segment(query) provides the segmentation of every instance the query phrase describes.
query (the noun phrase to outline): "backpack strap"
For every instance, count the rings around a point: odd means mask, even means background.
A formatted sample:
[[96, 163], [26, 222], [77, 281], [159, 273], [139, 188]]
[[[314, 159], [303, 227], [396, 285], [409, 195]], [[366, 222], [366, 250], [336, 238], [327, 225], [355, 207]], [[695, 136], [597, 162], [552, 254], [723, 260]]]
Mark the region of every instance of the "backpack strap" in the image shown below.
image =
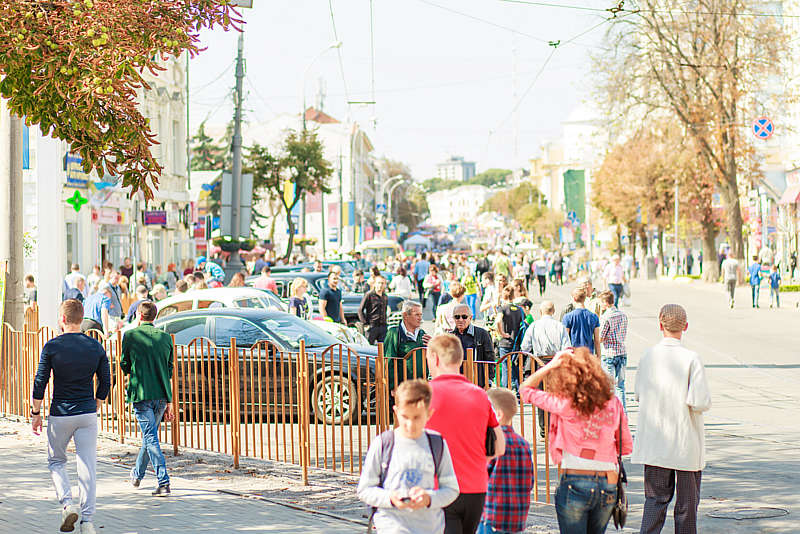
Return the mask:
[[435, 471], [434, 471], [437, 481], [439, 476], [441, 461], [443, 456], [444, 444], [442, 435], [436, 432], [432, 432], [425, 430], [429, 445], [433, 458]]
[[[394, 447], [394, 431], [390, 429], [381, 433], [379, 437], [381, 442], [381, 454], [380, 458], [381, 462], [381, 470], [380, 470], [378, 487], [383, 487], [385, 482]], [[377, 511], [377, 507], [373, 507], [372, 506], [367, 528], [367, 533], [371, 533], [372, 531], [374, 516]]]

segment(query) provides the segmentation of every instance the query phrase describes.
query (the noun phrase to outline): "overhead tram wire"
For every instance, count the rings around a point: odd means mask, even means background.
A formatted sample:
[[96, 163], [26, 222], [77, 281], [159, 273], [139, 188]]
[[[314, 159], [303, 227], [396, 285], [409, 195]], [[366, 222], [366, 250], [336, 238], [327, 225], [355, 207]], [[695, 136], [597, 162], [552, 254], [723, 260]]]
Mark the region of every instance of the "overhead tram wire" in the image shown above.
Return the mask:
[[194, 94], [199, 92], [207, 88], [215, 83], [221, 79], [224, 75], [228, 73], [228, 72], [235, 63], [236, 62], [230, 62], [227, 66], [222, 72], [209, 82], [198, 88], [190, 88], [190, 92]]
[[673, 13], [707, 15], [750, 17], [798, 18], [800, 18], [800, 15], [791, 15], [774, 13], [732, 12], [720, 12], [702, 11], [679, 9], [628, 9], [624, 8], [618, 9], [616, 7], [608, 8], [595, 8], [591, 7], [556, 3], [541, 2], [533, 0], [498, 0], [507, 3], [528, 5], [542, 7], [559, 8], [585, 11], [635, 14], [644, 12], [648, 13], [665, 14]]
[[[340, 45], [337, 49], [338, 63], [344, 89], [345, 99], [346, 102], [350, 100], [348, 87], [345, 75], [342, 52], [342, 48]], [[332, 0], [329, 0], [329, 6], [330, 16], [334, 38], [334, 42], [341, 42], [338, 36], [333, 9]]]
[[519, 99], [511, 110], [499, 124], [497, 127], [489, 131], [489, 137], [502, 128], [509, 119], [514, 114], [535, 85], [539, 79], [558, 48], [561, 45], [570, 43], [576, 39], [596, 29], [604, 24], [613, 20], [617, 17], [615, 13], [611, 18], [607, 18], [563, 42], [559, 41], [551, 41], [547, 44], [552, 47], [552, 50], [542, 65], [531, 83]]

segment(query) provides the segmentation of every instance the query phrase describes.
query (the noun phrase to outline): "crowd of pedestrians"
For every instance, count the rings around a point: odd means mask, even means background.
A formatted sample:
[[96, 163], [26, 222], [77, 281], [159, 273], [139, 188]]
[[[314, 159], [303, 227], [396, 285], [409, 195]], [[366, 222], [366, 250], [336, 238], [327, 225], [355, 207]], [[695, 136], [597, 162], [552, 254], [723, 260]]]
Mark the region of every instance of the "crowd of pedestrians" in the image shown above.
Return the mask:
[[[660, 533], [670, 501], [676, 494], [675, 519], [679, 532], [695, 533], [704, 456], [703, 415], [712, 401], [699, 355], [683, 347], [681, 339], [689, 324], [683, 307], [671, 303], [661, 308], [658, 319], [663, 338], [640, 359], [634, 395], [639, 404], [639, 422], [634, 440], [628, 427], [625, 382], [628, 318], [619, 306], [630, 276], [620, 257], [612, 257], [602, 270], [605, 288], [597, 292], [589, 275], [576, 279], [569, 302], [558, 310], [553, 300], [541, 300], [536, 314], [527, 289], [535, 284], [543, 296], [547, 282], [563, 284], [564, 260], [558, 254], [534, 259], [499, 252], [489, 262], [454, 256], [403, 258], [387, 266], [395, 273], [391, 284], [378, 272], [371, 272], [358, 313], [370, 343], [382, 342], [388, 365], [389, 400], [396, 428], [374, 439], [367, 454], [356, 494], [373, 509], [371, 520], [379, 533], [521, 533], [526, 527], [534, 471], [531, 445], [512, 427], [520, 401], [536, 408], [539, 434], [549, 439], [549, 453], [562, 472], [554, 500], [561, 533], [601, 533], [606, 530], [626, 478], [621, 458], [632, 453], [632, 462], [645, 465], [645, 508], [640, 533]], [[33, 430], [42, 431], [41, 407], [46, 385], [53, 378], [53, 396], [48, 425], [48, 461], [62, 513], [62, 531], [94, 532], [97, 411], [110, 389], [109, 363], [101, 344], [80, 333], [92, 328], [111, 333], [127, 321], [136, 325], [122, 336], [121, 371], [129, 376], [126, 399], [133, 407], [143, 441], [130, 477], [131, 486], [138, 489], [151, 463], [157, 476], [153, 496], [170, 495], [169, 475], [158, 438], [160, 422], [172, 418], [172, 342], [168, 335], [153, 327], [160, 287], [181, 291], [221, 284], [221, 266], [201, 256], [180, 276], [171, 264], [165, 272], [148, 274], [144, 265], [104, 266], [85, 278], [76, 264], [64, 280], [66, 297], [58, 313], [62, 334], [44, 345], [32, 393]], [[344, 323], [339, 270], [331, 269], [318, 301], [320, 315]], [[65, 448], [72, 439], [78, 454], [80, 506], [74, 506], [66, 470]], [[291, 286], [290, 312], [308, 316], [307, 283], [298, 277]], [[387, 327], [387, 289], [409, 293], [402, 306], [400, 323]], [[258, 265], [257, 288], [272, 289], [270, 264]], [[423, 329], [423, 311], [428, 300], [435, 317], [433, 337]], [[735, 259], [722, 272], [742, 273]], [[471, 374], [464, 359], [469, 349], [473, 355]], [[127, 283], [132, 277], [137, 283], [131, 295]]]

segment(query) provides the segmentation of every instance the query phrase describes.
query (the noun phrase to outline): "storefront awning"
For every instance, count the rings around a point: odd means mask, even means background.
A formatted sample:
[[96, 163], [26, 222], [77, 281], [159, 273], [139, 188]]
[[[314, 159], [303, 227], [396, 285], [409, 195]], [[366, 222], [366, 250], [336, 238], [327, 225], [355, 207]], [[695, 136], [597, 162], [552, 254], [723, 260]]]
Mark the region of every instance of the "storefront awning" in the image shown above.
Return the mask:
[[779, 200], [779, 204], [794, 204], [800, 200], [800, 186], [792, 186], [787, 188]]

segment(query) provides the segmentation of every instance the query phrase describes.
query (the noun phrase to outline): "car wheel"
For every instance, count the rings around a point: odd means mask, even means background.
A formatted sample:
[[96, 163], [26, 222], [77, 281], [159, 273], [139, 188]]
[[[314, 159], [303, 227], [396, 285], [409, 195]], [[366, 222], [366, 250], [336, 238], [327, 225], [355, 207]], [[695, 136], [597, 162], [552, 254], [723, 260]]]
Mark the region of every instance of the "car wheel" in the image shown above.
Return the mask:
[[332, 425], [351, 422], [354, 416], [359, 413], [358, 401], [356, 388], [348, 376], [338, 372], [334, 372], [318, 378], [312, 393], [312, 399], [315, 416], [320, 423]]

